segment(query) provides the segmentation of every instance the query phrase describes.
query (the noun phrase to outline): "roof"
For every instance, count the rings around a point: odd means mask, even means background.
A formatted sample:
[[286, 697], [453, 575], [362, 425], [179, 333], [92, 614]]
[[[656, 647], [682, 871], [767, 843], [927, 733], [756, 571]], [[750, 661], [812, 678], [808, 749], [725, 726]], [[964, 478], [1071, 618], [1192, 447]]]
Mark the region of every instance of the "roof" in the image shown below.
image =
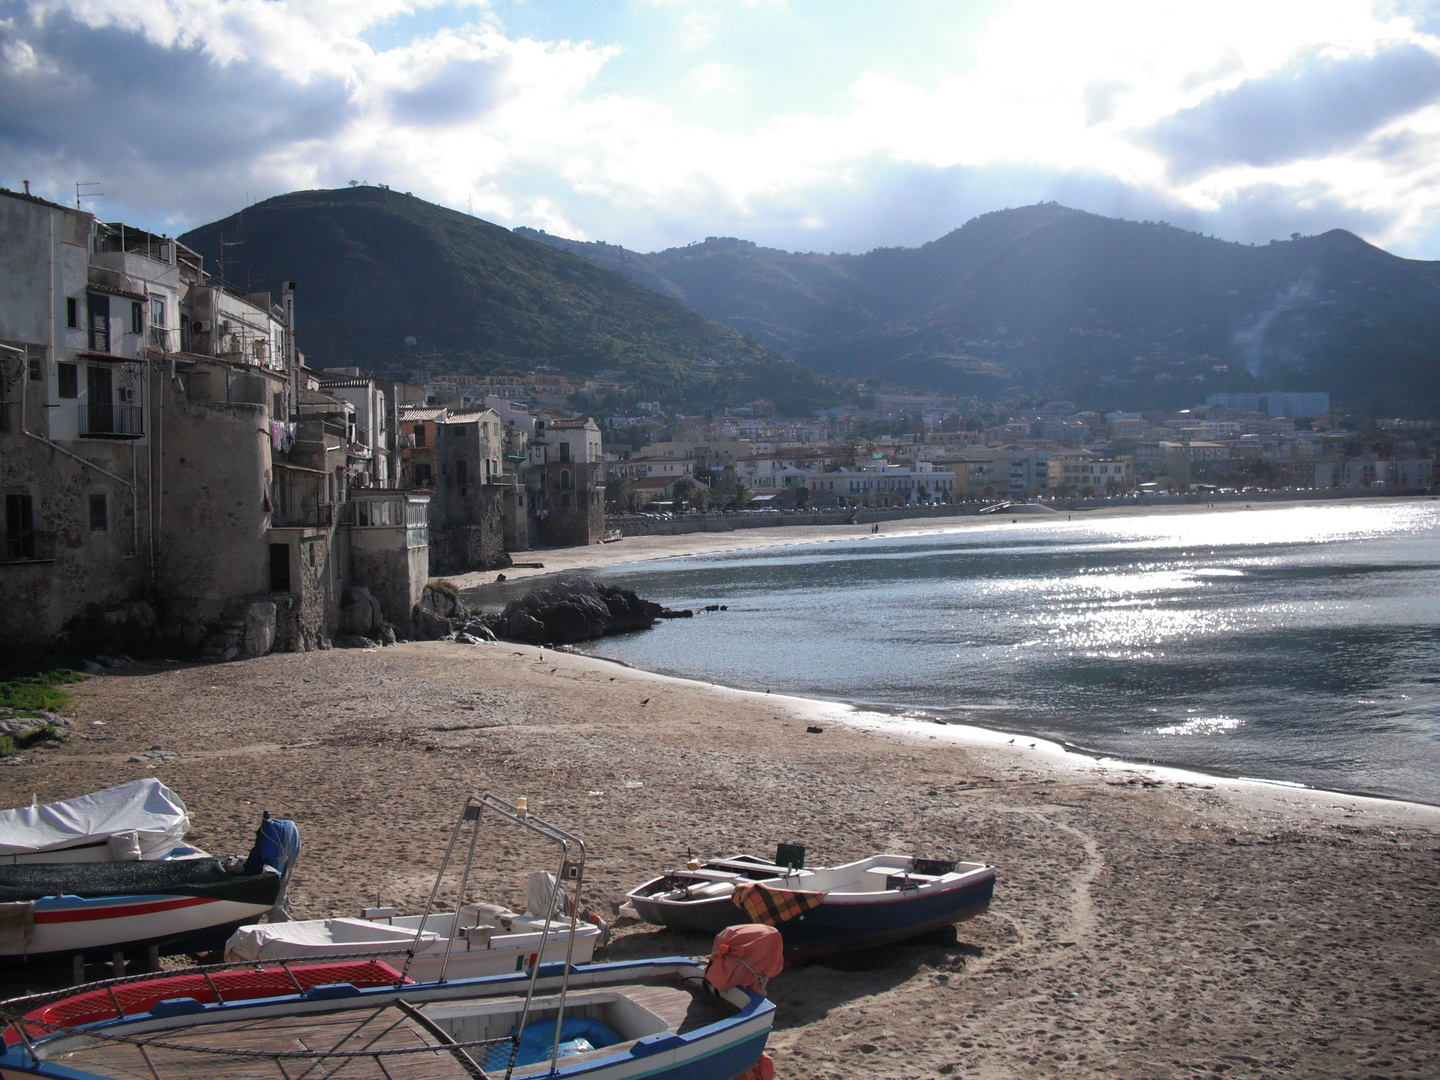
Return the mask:
[[583, 429], [594, 424], [593, 420], [587, 419], [582, 420], [557, 420], [551, 421], [547, 424], [547, 428], [561, 430], [574, 430]]
[[372, 384], [373, 380], [363, 377], [357, 378], [351, 377], [340, 379], [330, 379], [320, 378], [319, 385], [323, 388], [359, 388], [368, 387]]
[[400, 406], [400, 421], [439, 421], [447, 415], [448, 411], [446, 407], [435, 407], [423, 408]]

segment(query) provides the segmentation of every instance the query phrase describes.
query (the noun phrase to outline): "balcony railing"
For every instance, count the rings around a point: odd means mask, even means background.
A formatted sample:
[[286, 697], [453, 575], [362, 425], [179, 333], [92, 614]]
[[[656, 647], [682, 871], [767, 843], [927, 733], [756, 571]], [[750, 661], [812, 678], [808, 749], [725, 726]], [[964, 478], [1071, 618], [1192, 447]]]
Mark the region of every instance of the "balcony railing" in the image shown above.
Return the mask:
[[5, 564], [51, 561], [55, 560], [56, 534], [50, 531], [21, 530], [6, 535], [4, 546], [0, 550], [0, 562]]
[[335, 505], [328, 503], [291, 506], [277, 504], [272, 512], [271, 519], [271, 528], [324, 528], [335, 524]]
[[80, 432], [81, 436], [120, 438], [141, 438], [144, 434], [143, 408], [139, 406], [89, 403], [80, 405]]
[[172, 344], [174, 331], [169, 329], [152, 325], [148, 329], [147, 339], [149, 347], [155, 349], [163, 351], [172, 351]]

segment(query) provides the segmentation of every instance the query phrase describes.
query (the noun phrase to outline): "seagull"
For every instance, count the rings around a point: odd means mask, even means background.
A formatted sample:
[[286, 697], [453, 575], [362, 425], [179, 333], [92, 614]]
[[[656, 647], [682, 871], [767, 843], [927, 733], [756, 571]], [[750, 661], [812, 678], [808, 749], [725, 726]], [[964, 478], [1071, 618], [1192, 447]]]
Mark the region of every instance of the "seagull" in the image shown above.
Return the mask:
[[1013, 745], [1015, 741], [1012, 737], [1008, 742], [1009, 745]]
[[1035, 748], [1037, 744], [1032, 742], [1030, 745], [1030, 748]]
[[648, 705], [650, 698], [648, 698], [641, 701], [640, 704], [642, 706]]

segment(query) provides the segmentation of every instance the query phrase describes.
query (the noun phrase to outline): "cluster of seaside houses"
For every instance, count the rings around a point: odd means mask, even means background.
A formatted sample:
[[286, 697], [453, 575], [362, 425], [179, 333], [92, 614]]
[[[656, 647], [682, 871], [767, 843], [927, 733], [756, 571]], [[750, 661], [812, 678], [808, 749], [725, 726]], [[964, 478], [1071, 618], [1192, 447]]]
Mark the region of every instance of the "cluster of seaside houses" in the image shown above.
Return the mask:
[[482, 405], [428, 407], [421, 387], [360, 376], [356, 369], [313, 370], [296, 347], [294, 285], [280, 296], [232, 289], [206, 272], [201, 257], [178, 242], [24, 194], [0, 189], [0, 492], [5, 502], [0, 568], [0, 640], [34, 643], [102, 636], [177, 640], [241, 655], [318, 647], [334, 635], [359, 588], [378, 600], [385, 621], [404, 634], [432, 568], [490, 568], [534, 544], [584, 544], [603, 534], [604, 475], [599, 430], [593, 421], [529, 413], [497, 397]]

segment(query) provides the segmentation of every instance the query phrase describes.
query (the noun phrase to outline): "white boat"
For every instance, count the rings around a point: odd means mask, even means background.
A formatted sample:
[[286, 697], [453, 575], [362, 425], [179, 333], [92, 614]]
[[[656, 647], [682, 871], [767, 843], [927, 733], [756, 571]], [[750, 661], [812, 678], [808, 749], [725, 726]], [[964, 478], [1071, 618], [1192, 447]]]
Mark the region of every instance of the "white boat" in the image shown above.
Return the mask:
[[[373, 956], [400, 966], [413, 947], [408, 976], [420, 982], [439, 980], [444, 967], [446, 979], [461, 979], [523, 972], [536, 962], [564, 961], [571, 948], [572, 931], [568, 920], [553, 920], [547, 932], [545, 918], [521, 914], [491, 905], [467, 904], [455, 912], [402, 916], [370, 909], [368, 918], [339, 918], [241, 926], [226, 943], [226, 962]], [[599, 926], [586, 922], [575, 923], [572, 963], [590, 963], [601, 932]]]
[[0, 811], [0, 866], [42, 863], [70, 863], [148, 861], [200, 856], [206, 854], [181, 843], [191, 825], [186, 807], [178, 795], [154, 777], [129, 782], [72, 799]]

